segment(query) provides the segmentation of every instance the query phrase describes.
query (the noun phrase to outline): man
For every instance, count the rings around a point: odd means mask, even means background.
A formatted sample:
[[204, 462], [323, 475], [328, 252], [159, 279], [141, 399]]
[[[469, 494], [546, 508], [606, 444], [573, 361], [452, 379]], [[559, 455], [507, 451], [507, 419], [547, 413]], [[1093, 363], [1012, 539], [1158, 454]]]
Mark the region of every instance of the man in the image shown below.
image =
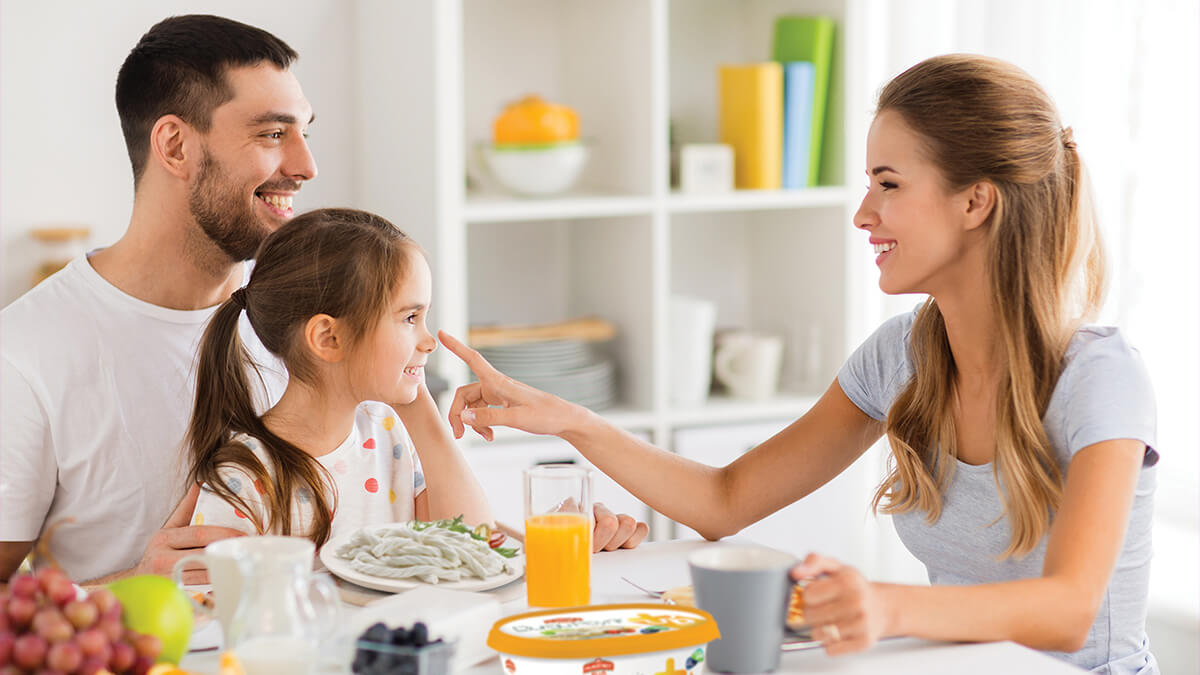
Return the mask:
[[[214, 540], [239, 534], [226, 528], [188, 525], [199, 488], [184, 491], [187, 457], [182, 444], [193, 404], [195, 355], [204, 326], [217, 307], [246, 281], [247, 265], [263, 238], [291, 218], [294, 195], [318, 172], [305, 137], [313, 112], [289, 66], [298, 56], [286, 43], [260, 29], [215, 16], [194, 15], [168, 18], [151, 28], [129, 54], [117, 77], [116, 102], [135, 179], [134, 205], [127, 232], [113, 245], [74, 262], [0, 312], [0, 579], [8, 578], [50, 525], [58, 525], [44, 548], [74, 579], [101, 582], [133, 573], [169, 573], [176, 560]], [[596, 545], [636, 545], [645, 535], [645, 525], [597, 508]], [[259, 362], [268, 365], [260, 397], [264, 408], [278, 400], [286, 378], [243, 319], [242, 338]], [[444, 423], [430, 442], [451, 442]], [[203, 574], [185, 575], [185, 581], [198, 582]]]

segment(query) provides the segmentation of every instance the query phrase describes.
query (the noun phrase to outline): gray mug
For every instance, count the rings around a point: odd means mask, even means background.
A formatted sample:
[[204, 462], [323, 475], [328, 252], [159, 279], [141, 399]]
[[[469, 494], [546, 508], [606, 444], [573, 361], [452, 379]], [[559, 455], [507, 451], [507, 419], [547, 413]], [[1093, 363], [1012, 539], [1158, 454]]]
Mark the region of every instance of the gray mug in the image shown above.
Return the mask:
[[740, 673], [761, 673], [777, 670], [793, 583], [789, 576], [790, 570], [799, 560], [790, 554], [765, 547], [740, 545], [716, 545], [693, 553], [688, 559], [697, 606], [711, 614], [718, 624], [722, 638], [710, 643], [706, 655], [708, 671]]

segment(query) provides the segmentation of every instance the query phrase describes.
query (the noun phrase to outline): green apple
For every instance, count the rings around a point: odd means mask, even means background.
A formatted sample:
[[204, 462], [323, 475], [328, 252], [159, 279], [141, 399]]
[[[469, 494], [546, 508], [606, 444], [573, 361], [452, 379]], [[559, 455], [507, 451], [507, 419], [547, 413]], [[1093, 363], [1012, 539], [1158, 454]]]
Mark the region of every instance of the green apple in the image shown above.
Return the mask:
[[191, 604], [185, 593], [171, 579], [156, 575], [141, 575], [117, 581], [107, 586], [121, 603], [123, 608], [122, 619], [125, 627], [138, 633], [155, 635], [161, 640], [163, 648], [158, 660], [177, 664], [186, 651], [191, 636], [193, 616]]

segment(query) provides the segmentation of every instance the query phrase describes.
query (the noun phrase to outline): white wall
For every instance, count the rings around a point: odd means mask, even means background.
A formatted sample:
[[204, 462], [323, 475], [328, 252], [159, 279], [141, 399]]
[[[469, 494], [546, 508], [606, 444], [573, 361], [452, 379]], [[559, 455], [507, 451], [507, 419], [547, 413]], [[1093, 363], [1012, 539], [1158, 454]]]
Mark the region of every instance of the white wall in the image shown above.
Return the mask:
[[285, 4], [240, 2], [232, 0], [124, 0], [120, 2], [86, 2], [79, 0], [10, 0], [0, 4], [0, 305], [7, 304], [27, 290], [38, 251], [27, 234], [35, 225], [63, 223], [81, 224], [92, 228], [91, 246], [105, 246], [118, 239], [127, 225], [132, 202], [132, 177], [114, 104], [115, 75], [128, 52], [149, 27], [170, 14], [216, 13], [266, 29], [290, 44], [301, 56], [294, 69], [317, 116], [309, 137], [321, 176], [305, 187], [297, 199], [297, 209], [352, 204], [356, 182], [352, 123], [356, 97], [351, 5], [335, 0], [305, 0]]

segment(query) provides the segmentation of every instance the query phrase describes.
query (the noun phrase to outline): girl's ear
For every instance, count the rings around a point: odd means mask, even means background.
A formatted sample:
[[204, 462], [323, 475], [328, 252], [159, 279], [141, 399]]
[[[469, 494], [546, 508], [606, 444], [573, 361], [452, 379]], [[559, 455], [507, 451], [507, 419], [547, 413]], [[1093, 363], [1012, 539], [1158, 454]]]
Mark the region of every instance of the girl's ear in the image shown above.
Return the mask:
[[973, 230], [986, 223], [996, 205], [997, 193], [995, 185], [988, 181], [980, 181], [967, 189], [966, 230]]
[[305, 325], [304, 335], [305, 345], [310, 352], [320, 360], [330, 363], [336, 363], [344, 359], [346, 354], [345, 343], [340, 334], [340, 325], [336, 319], [326, 314], [319, 314], [310, 318]]

